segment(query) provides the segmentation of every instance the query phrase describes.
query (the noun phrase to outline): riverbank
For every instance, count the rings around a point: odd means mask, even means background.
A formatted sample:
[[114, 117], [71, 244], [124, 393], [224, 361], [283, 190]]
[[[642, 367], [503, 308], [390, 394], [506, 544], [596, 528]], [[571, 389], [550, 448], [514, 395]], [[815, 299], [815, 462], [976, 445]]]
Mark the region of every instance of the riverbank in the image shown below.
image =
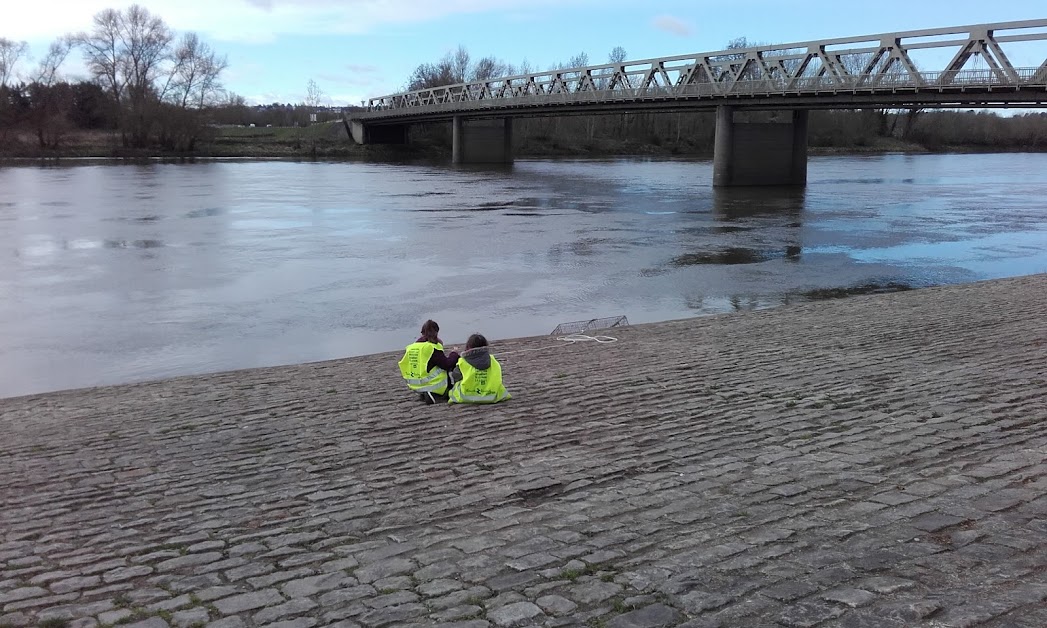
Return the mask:
[[549, 336], [495, 341], [514, 400], [491, 407], [424, 406], [401, 389], [395, 367], [397, 353], [0, 400], [0, 531], [0, 624], [176, 626], [406, 626], [410, 625], [505, 626], [866, 626], [958, 625], [1037, 626], [1047, 624], [1047, 467], [1041, 454], [1047, 443], [1047, 274], [615, 329], [616, 344], [562, 344]]
[[[133, 159], [169, 158], [174, 159], [209, 158], [263, 158], [401, 160], [406, 159], [449, 160], [452, 152], [447, 142], [423, 138], [408, 146], [380, 145], [359, 146], [348, 136], [341, 121], [302, 127], [218, 127], [199, 141], [197, 150], [188, 153], [146, 149], [129, 149], [121, 146], [116, 134], [96, 131], [70, 133], [57, 148], [42, 149], [30, 135], [12, 136], [0, 149], [0, 158], [16, 159], [95, 158]], [[531, 140], [519, 141], [514, 154], [521, 158], [569, 158], [631, 156], [712, 158], [711, 147], [689, 142], [644, 142], [611, 138], [598, 138], [580, 143], [562, 143], [547, 137], [540, 141]], [[1029, 150], [967, 145], [943, 145], [931, 147], [894, 138], [877, 138], [861, 145], [843, 146], [809, 146], [810, 155], [837, 155], [903, 153], [970, 153], [1025, 152]]]

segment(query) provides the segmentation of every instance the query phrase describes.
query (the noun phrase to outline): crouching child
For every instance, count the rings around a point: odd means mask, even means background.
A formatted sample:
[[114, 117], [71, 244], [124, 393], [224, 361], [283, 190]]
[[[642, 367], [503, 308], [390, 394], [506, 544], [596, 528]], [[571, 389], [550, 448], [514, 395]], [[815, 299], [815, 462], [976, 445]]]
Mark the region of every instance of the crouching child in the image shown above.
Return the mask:
[[479, 334], [474, 334], [467, 339], [466, 349], [461, 355], [453, 376], [455, 382], [449, 393], [449, 403], [497, 403], [511, 398], [502, 381], [501, 366], [490, 352], [486, 338]]
[[421, 330], [421, 335], [416, 342], [406, 347], [404, 355], [398, 364], [401, 374], [406, 381], [409, 389], [419, 394], [421, 400], [427, 404], [433, 404], [438, 399], [443, 400], [451, 384], [449, 373], [455, 366], [459, 358], [458, 354], [452, 351], [449, 355], [445, 355], [442, 342], [438, 337], [439, 325], [431, 320], [427, 320]]

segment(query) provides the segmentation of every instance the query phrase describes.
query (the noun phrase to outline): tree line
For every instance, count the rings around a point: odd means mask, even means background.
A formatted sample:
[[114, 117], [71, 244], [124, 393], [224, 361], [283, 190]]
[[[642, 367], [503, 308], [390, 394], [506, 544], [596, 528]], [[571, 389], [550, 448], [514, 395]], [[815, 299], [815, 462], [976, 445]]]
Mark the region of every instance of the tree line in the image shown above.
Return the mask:
[[[41, 149], [58, 149], [74, 130], [115, 130], [124, 149], [158, 148], [190, 152], [207, 129], [204, 113], [227, 97], [220, 78], [228, 62], [192, 31], [178, 37], [161, 18], [136, 4], [122, 11], [108, 8], [94, 15], [91, 30], [62, 36], [52, 43], [43, 58], [18, 81], [18, 69], [28, 61], [28, 45], [0, 36], [0, 148], [20, 141], [27, 130]], [[62, 78], [59, 70], [68, 57], [76, 52], [82, 55], [91, 80], [69, 81]]]

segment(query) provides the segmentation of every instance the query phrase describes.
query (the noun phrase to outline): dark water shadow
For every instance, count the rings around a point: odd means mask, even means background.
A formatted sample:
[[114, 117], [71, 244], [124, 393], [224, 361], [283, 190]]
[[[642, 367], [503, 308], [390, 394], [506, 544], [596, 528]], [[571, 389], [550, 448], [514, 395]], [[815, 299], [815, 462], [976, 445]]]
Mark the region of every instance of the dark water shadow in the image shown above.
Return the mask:
[[670, 265], [678, 267], [697, 265], [727, 265], [752, 264], [767, 261], [776, 257], [773, 251], [739, 247], [730, 247], [716, 251], [683, 254], [670, 260]]
[[714, 251], [683, 254], [670, 260], [669, 265], [676, 267], [681, 267], [699, 265], [732, 265], [755, 264], [783, 258], [795, 261], [801, 256], [802, 247], [795, 245], [788, 245], [784, 249], [772, 248], [728, 247]]
[[483, 164], [453, 164], [449, 167], [453, 170], [487, 174], [493, 173], [510, 174], [514, 171], [514, 163], [485, 163]]
[[798, 223], [806, 204], [806, 188], [794, 186], [761, 186], [759, 187], [717, 187], [713, 189], [713, 214], [718, 220], [732, 221], [764, 216], [779, 216], [785, 219], [789, 219], [788, 224]]
[[225, 210], [221, 208], [210, 207], [190, 211], [185, 216], [188, 218], [194, 218], [213, 217], [225, 213]]
[[883, 282], [881, 283], [867, 283], [845, 287], [821, 288], [798, 293], [800, 296], [810, 300], [824, 300], [844, 298], [857, 295], [880, 294], [912, 290], [915, 286], [906, 283], [894, 282]]
[[723, 236], [723, 240], [733, 235], [733, 243], [722, 246], [703, 246], [703, 250], [675, 256], [667, 264], [673, 268], [700, 265], [735, 265], [754, 264], [781, 259], [795, 262], [800, 261], [802, 250], [799, 231], [806, 201], [805, 188], [769, 186], [765, 187], [735, 187], [713, 188], [713, 223], [684, 230], [694, 235], [709, 234]]
[[160, 248], [166, 245], [160, 240], [148, 239], [150, 240], [136, 240], [132, 241], [122, 240], [105, 240], [103, 244], [105, 248], [114, 249], [121, 249], [132, 248], [143, 249]]

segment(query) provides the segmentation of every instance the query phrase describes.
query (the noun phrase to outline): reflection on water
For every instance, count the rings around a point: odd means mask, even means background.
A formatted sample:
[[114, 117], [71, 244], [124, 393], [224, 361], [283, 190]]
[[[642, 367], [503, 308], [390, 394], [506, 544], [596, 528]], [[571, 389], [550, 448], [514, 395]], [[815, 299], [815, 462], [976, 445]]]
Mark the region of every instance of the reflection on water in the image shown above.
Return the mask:
[[778, 259], [798, 261], [802, 253], [801, 232], [806, 193], [803, 188], [789, 187], [761, 187], [757, 188], [717, 188], [712, 190], [712, 211], [707, 224], [687, 228], [681, 231], [692, 237], [693, 244], [685, 247], [688, 251], [669, 260], [668, 265], [675, 267], [706, 265], [716, 266], [758, 264]]
[[736, 221], [758, 216], [770, 216], [778, 220], [799, 226], [799, 219], [804, 210], [807, 192], [806, 188], [793, 186], [767, 186], [765, 187], [717, 188], [712, 189], [713, 199], [713, 209], [716, 216], [725, 221]]
[[811, 159], [808, 188], [712, 189], [709, 162], [616, 159], [603, 161], [520, 161], [512, 168], [480, 169], [410, 165], [223, 161], [125, 166], [98, 161], [72, 165], [0, 167], [0, 304], [0, 396], [227, 369], [305, 361], [396, 349], [414, 337], [421, 320], [438, 319], [450, 343], [479, 330], [491, 338], [547, 333], [561, 322], [624, 314], [634, 323], [776, 306], [788, 303], [1047, 271], [1047, 219], [1042, 192], [1047, 186], [1047, 155], [834, 156]]
[[742, 264], [753, 264], [767, 261], [779, 256], [775, 250], [759, 250], [750, 248], [734, 247], [729, 247], [718, 251], [695, 253], [689, 253], [677, 256], [670, 260], [670, 264], [674, 266], [685, 266], [703, 264], [725, 265]]
[[123, 240], [105, 240], [104, 243], [105, 248], [134, 248], [145, 249], [162, 247], [163, 243], [158, 240], [149, 239], [147, 240], [137, 240], [130, 242]]

